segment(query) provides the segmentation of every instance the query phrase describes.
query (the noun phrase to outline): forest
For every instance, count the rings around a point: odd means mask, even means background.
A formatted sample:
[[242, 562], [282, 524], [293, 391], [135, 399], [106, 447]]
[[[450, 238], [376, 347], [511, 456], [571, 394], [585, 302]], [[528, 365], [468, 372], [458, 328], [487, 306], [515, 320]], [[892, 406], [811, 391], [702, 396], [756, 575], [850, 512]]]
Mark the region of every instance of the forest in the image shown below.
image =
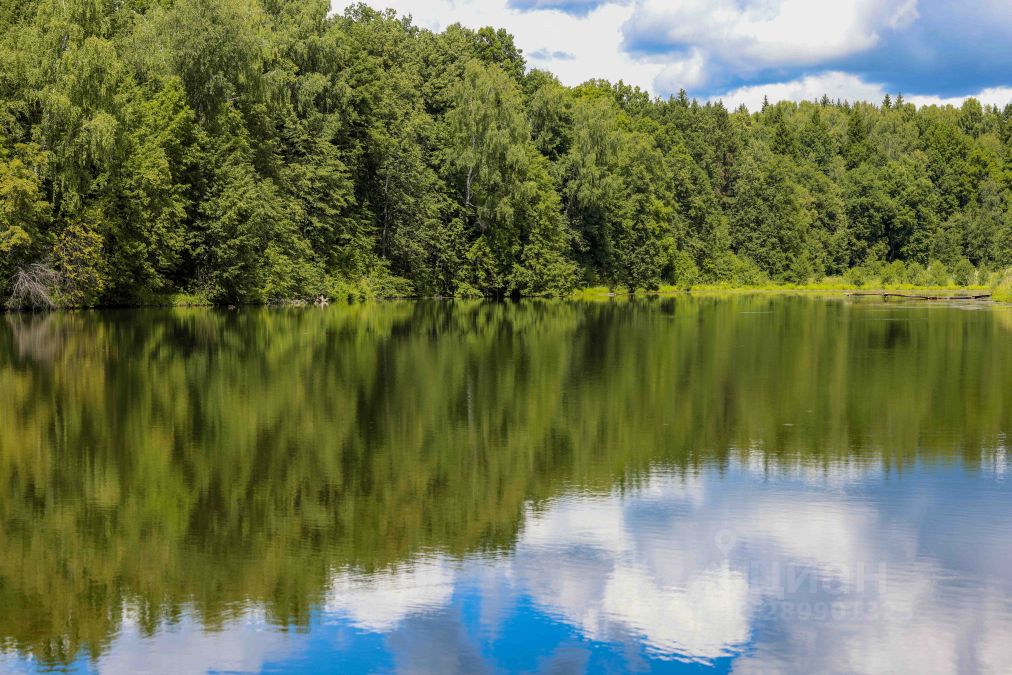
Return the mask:
[[630, 85], [596, 80], [566, 88], [549, 72], [529, 68], [511, 35], [499, 29], [452, 26], [438, 33], [413, 25], [411, 19], [357, 5], [333, 14], [328, 0], [6, 0], [0, 8], [0, 296], [10, 307], [297, 302], [318, 298], [559, 296], [590, 286], [629, 290], [716, 284], [806, 283], [836, 276], [858, 286], [871, 280], [919, 285], [990, 284], [1012, 265], [1012, 106], [915, 106], [897, 95], [875, 103], [830, 100], [766, 103], [756, 112], [678, 95], [661, 99]]

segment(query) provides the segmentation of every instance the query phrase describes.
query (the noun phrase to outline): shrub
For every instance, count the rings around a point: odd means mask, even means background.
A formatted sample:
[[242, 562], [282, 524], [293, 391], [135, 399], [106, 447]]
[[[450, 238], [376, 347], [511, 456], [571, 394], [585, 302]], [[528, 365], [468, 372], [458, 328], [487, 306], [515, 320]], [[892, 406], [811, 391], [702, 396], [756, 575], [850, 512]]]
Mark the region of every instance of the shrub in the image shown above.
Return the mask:
[[906, 267], [901, 260], [896, 260], [882, 267], [881, 280], [883, 284], [895, 284], [905, 281], [907, 274]]
[[455, 293], [455, 298], [468, 299], [477, 299], [483, 297], [483, 293], [466, 282], [462, 282], [458, 286]]
[[384, 266], [377, 266], [370, 274], [357, 279], [350, 279], [342, 277], [328, 277], [324, 283], [325, 288], [324, 295], [331, 300], [351, 302], [410, 297], [414, 296], [414, 289], [410, 282], [392, 274]]
[[801, 253], [794, 257], [785, 276], [786, 281], [797, 284], [806, 284], [815, 274], [815, 270], [810, 253], [805, 249]]
[[919, 262], [911, 262], [907, 263], [903, 281], [910, 284], [917, 285], [927, 285], [928, 279], [926, 269]]
[[965, 287], [974, 282], [977, 272], [971, 262], [965, 257], [958, 261], [954, 267], [952, 275], [957, 285]]
[[738, 286], [759, 286], [769, 281], [768, 277], [756, 263], [746, 256], [740, 256], [732, 254], [730, 257], [730, 265], [731, 279], [732, 283]]
[[1012, 302], [1012, 271], [1004, 276], [992, 289], [992, 299], [999, 302]]
[[685, 250], [678, 250], [672, 257], [671, 261], [673, 282], [677, 287], [684, 289], [691, 289], [694, 284], [698, 283], [700, 276], [700, 272], [692, 258]]
[[866, 279], [868, 280], [877, 279], [881, 280], [887, 264], [877, 257], [869, 257], [862, 265], [865, 271]]
[[849, 269], [844, 273], [844, 278], [846, 282], [859, 288], [863, 286], [868, 280], [867, 270], [861, 266], [857, 266]]
[[936, 286], [946, 286], [949, 282], [949, 276], [948, 272], [942, 263], [936, 260], [931, 260], [926, 271], [927, 283]]

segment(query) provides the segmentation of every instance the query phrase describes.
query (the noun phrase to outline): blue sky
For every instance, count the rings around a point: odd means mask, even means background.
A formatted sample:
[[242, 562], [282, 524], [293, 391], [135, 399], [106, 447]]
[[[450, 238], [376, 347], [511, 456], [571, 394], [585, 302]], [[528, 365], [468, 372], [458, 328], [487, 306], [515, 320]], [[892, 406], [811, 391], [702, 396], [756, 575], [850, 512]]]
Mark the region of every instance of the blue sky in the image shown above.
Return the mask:
[[[1012, 101], [1012, 0], [367, 0], [377, 8], [389, 7], [413, 16], [417, 24], [438, 30], [456, 21], [471, 27], [491, 25], [512, 31], [532, 66], [550, 69], [569, 85], [595, 77], [627, 81], [664, 97], [684, 88], [693, 96], [755, 107], [763, 99], [811, 99], [826, 93], [834, 98], [878, 100], [886, 93], [899, 93], [920, 104], [956, 102], [970, 95], [1001, 106]], [[336, 10], [346, 3], [334, 0]]]

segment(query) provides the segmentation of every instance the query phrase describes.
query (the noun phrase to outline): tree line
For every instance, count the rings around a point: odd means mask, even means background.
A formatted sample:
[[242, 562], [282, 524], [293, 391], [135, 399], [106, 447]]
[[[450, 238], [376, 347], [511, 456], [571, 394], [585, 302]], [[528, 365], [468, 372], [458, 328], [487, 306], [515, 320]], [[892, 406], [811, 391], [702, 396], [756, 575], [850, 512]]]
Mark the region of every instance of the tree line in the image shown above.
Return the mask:
[[756, 112], [678, 97], [658, 98], [627, 84], [595, 80], [567, 88], [548, 72], [529, 68], [511, 35], [501, 30], [452, 26], [438, 33], [413, 25], [410, 19], [358, 5], [333, 15], [326, 0], [9, 0], [0, 11], [0, 292], [17, 305], [136, 304], [184, 299], [214, 302], [264, 302], [329, 297], [562, 295], [582, 285], [651, 290], [665, 284], [803, 282], [841, 274], [858, 283], [868, 276], [920, 284], [971, 281], [1012, 265], [1012, 106], [914, 106], [898, 95], [877, 105], [828, 100], [766, 104]]

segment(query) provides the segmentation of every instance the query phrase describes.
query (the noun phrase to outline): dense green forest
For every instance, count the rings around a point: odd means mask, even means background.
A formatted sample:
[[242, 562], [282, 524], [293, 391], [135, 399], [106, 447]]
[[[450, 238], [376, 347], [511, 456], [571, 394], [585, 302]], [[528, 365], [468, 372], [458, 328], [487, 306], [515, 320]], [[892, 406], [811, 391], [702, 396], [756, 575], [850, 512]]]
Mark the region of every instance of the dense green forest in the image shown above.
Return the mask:
[[839, 274], [858, 284], [867, 277], [921, 284], [981, 282], [1012, 263], [1012, 106], [915, 107], [898, 95], [877, 105], [827, 100], [771, 104], [756, 112], [676, 97], [661, 100], [628, 85], [593, 81], [568, 89], [548, 72], [529, 69], [509, 33], [452, 26], [438, 34], [360, 5], [333, 16], [327, 0], [6, 0], [0, 10], [0, 292], [18, 305], [145, 303], [184, 298], [217, 302], [261, 302], [325, 297], [558, 295], [586, 285], [652, 289], [662, 284], [798, 282]]

